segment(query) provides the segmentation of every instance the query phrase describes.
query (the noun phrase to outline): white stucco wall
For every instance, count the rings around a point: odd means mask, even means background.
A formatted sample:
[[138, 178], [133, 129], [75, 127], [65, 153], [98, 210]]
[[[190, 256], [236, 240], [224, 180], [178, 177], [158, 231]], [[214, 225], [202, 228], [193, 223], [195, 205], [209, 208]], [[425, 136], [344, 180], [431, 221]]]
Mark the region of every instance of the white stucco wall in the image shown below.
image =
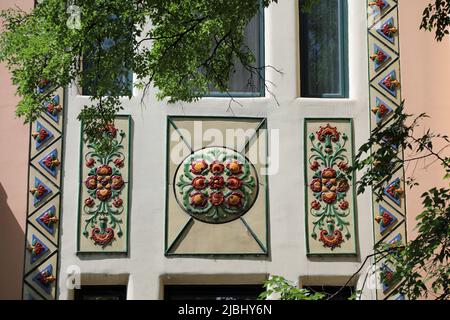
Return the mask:
[[[130, 220], [130, 248], [128, 257], [101, 255], [76, 256], [79, 168], [80, 123], [76, 118], [81, 108], [89, 98], [78, 96], [75, 86], [68, 88], [68, 97], [65, 144], [64, 186], [60, 273], [59, 284], [60, 290], [59, 299], [70, 299], [70, 293], [65, 284], [66, 276], [65, 272], [70, 265], [79, 265], [83, 274], [103, 274], [130, 275], [118, 277], [128, 283], [128, 299], [160, 299], [160, 276], [166, 274], [271, 274], [282, 275], [292, 280], [297, 280], [301, 277], [315, 277], [317, 285], [328, 284], [323, 279], [334, 280], [340, 283], [329, 282], [330, 285], [339, 284], [358, 269], [360, 263], [370, 252], [373, 244], [371, 202], [369, 192], [357, 198], [357, 233], [359, 257], [347, 257], [307, 258], [305, 240], [303, 146], [303, 119], [307, 117], [354, 118], [356, 149], [369, 138], [369, 121], [367, 69], [366, 1], [349, 0], [349, 71], [350, 99], [299, 99], [299, 67], [298, 16], [297, 1], [289, 0], [272, 5], [265, 13], [265, 64], [274, 66], [283, 71], [282, 76], [271, 69], [266, 70], [266, 78], [277, 85], [271, 89], [279, 101], [280, 105], [267, 93], [265, 98], [238, 99], [243, 107], [233, 104], [233, 112], [228, 111], [229, 98], [206, 98], [194, 104], [182, 104], [168, 105], [155, 99], [153, 88], [142, 106], [140, 102], [142, 92], [136, 92], [133, 100], [124, 99], [125, 114], [132, 115], [134, 130], [132, 138], [133, 142]], [[261, 260], [238, 257], [229, 259], [193, 258], [165, 258], [164, 253], [166, 130], [166, 115], [237, 116], [267, 117], [269, 128], [280, 129], [280, 169], [278, 174], [269, 177], [270, 217], [270, 258]]]

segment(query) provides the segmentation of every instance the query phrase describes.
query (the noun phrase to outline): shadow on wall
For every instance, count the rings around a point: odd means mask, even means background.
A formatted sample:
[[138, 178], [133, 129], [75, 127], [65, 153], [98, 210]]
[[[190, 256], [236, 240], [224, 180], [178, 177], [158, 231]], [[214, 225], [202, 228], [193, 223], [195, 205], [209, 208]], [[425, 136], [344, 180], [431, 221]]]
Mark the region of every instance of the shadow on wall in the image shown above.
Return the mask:
[[23, 257], [24, 253], [23, 249], [24, 245], [24, 233], [17, 221], [12, 211], [7, 202], [7, 194], [0, 181], [0, 236], [1, 252], [2, 250], [0, 261], [0, 299], [21, 299], [22, 280], [23, 274]]

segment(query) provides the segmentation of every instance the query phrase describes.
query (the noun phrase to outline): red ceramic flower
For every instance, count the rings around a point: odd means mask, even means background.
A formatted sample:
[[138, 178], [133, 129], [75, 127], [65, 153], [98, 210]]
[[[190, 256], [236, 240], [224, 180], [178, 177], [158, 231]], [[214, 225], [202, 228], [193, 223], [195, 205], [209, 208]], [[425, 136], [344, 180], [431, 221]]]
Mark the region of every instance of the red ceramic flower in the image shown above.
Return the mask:
[[195, 193], [190, 196], [191, 200], [191, 205], [195, 207], [204, 207], [206, 204], [208, 199], [207, 198], [203, 193], [199, 192]]
[[195, 174], [199, 174], [203, 173], [204, 170], [209, 167], [208, 166], [207, 163], [203, 160], [192, 161], [190, 168], [190, 172], [194, 173]]
[[233, 193], [227, 197], [227, 205], [230, 207], [234, 207], [238, 208], [242, 207], [243, 201], [243, 195], [239, 193], [235, 192]]
[[322, 199], [325, 203], [330, 204], [334, 203], [336, 201], [337, 195], [335, 192], [323, 192], [322, 195]]
[[96, 189], [97, 185], [97, 176], [88, 176], [86, 180], [85, 181], [85, 185], [88, 189], [92, 190]]
[[217, 206], [221, 205], [224, 201], [224, 196], [222, 192], [214, 192], [213, 194], [212, 192], [209, 199], [212, 205]]
[[322, 190], [322, 186], [321, 179], [313, 179], [311, 183], [310, 182], [310, 187], [313, 192], [321, 192]]
[[321, 207], [321, 205], [319, 201], [314, 200], [311, 204], [312, 209], [317, 210], [319, 210]]
[[122, 158], [116, 158], [113, 163], [114, 163], [116, 167], [121, 168], [124, 166], [124, 159]]
[[327, 168], [322, 171], [322, 178], [329, 179], [336, 178], [336, 171], [332, 168]]
[[376, 222], [380, 224], [381, 226], [385, 227], [391, 224], [394, 218], [385, 212], [383, 212], [382, 215], [380, 215], [375, 218]]
[[337, 187], [337, 191], [341, 193], [344, 193], [348, 191], [350, 187], [348, 181], [345, 179], [340, 179], [338, 182]]
[[238, 162], [240, 161], [235, 160], [229, 161], [226, 166], [228, 170], [229, 170], [232, 175], [237, 175], [241, 173], [242, 173], [242, 164]]
[[383, 51], [379, 50], [377, 53], [376, 57], [376, 61], [379, 63], [380, 63], [384, 62], [387, 57], [384, 53]]
[[96, 194], [97, 198], [101, 201], [105, 201], [109, 199], [110, 199], [112, 192], [111, 194], [111, 190], [105, 189], [98, 189], [96, 192]]
[[47, 106], [47, 111], [52, 114], [53, 114], [54, 110], [55, 112], [55, 107], [53, 103], [49, 103]]
[[242, 180], [236, 177], [232, 176], [227, 179], [227, 187], [231, 190], [236, 190], [241, 188], [242, 184]]
[[315, 161], [311, 163], [310, 168], [311, 170], [316, 171], [319, 167], [320, 166], [318, 162], [316, 161]]
[[377, 1], [373, 1], [369, 2], [369, 6], [377, 6], [381, 9], [386, 5], [384, 1], [382, 0], [375, 0]]
[[52, 168], [56, 167], [60, 165], [60, 161], [52, 156], [50, 154], [43, 162], [43, 164], [48, 168]]
[[386, 281], [387, 282], [391, 282], [393, 278], [393, 276], [394, 276], [392, 271], [386, 271], [384, 275], [384, 277]]
[[336, 142], [339, 140], [340, 134], [337, 130], [337, 128], [335, 127], [331, 127], [330, 124], [326, 124], [328, 125], [324, 127], [320, 127], [320, 131], [316, 132], [318, 140], [321, 142], [325, 142], [327, 136], [331, 137], [331, 141]]
[[345, 172], [348, 171], [348, 163], [346, 162], [341, 161], [338, 165], [339, 169]]
[[391, 88], [392, 86], [392, 80], [391, 76], [389, 76], [383, 80], [383, 83], [386, 87]]
[[321, 179], [317, 178], [313, 179], [310, 185], [311, 190], [316, 193], [320, 193], [320, 196], [323, 201], [328, 204], [331, 204], [335, 202], [337, 198], [336, 192], [344, 192], [348, 191], [349, 187], [347, 180], [343, 179], [337, 180], [337, 175], [336, 171], [332, 168], [325, 168], [321, 173]]
[[121, 207], [123, 204], [123, 200], [119, 198], [117, 198], [113, 201], [113, 205], [117, 208]]
[[390, 75], [384, 79], [383, 82], [384, 85], [391, 90], [395, 90], [400, 84], [399, 81]]
[[49, 133], [43, 128], [41, 128], [38, 133], [33, 133], [32, 136], [39, 142], [40, 142], [46, 139], [49, 135]]
[[398, 198], [396, 191], [396, 187], [395, 185], [391, 185], [386, 191], [388, 194], [394, 198]]
[[117, 132], [118, 130], [114, 125], [113, 123], [108, 123], [110, 124], [107, 124], [105, 128], [105, 132], [112, 138], [115, 138], [117, 136]]
[[115, 175], [111, 177], [111, 188], [115, 190], [120, 190], [124, 184], [124, 182], [122, 178], [122, 176], [116, 175]]
[[101, 165], [101, 166], [97, 168], [97, 174], [100, 175], [104, 176], [111, 175], [112, 173], [112, 168], [110, 166], [106, 165]]
[[195, 190], [202, 190], [206, 188], [208, 184], [208, 183], [207, 179], [203, 176], [198, 176], [194, 178], [192, 182], [192, 185]]
[[347, 210], [349, 208], [349, 204], [348, 201], [344, 200], [342, 200], [339, 204], [339, 208], [343, 210]]
[[323, 243], [324, 246], [329, 248], [334, 249], [337, 247], [340, 247], [343, 242], [344, 242], [342, 233], [338, 230], [336, 230], [330, 235], [329, 236], [328, 231], [324, 230], [320, 231], [320, 236], [319, 240]]
[[49, 156], [45, 158], [43, 162], [43, 163], [47, 168], [51, 168], [52, 166], [53, 157], [51, 156]]
[[[92, 175], [87, 177], [85, 181], [85, 186], [90, 190], [94, 190], [96, 198], [101, 201], [105, 201], [109, 200], [112, 196], [112, 190], [119, 190], [123, 187], [124, 183], [123, 179], [121, 175], [116, 175], [110, 176], [114, 172], [110, 166], [104, 164], [95, 169], [96, 175]], [[92, 158], [87, 160], [87, 165], [93, 165], [94, 160]]]
[[39, 220], [46, 225], [49, 226], [52, 224], [57, 222], [58, 220], [58, 218], [54, 215], [52, 215], [48, 213], [44, 214], [46, 215], [40, 217]]
[[56, 280], [55, 276], [54, 276], [50, 273], [46, 271], [44, 271], [39, 274], [39, 278], [38, 279], [41, 284], [45, 286], [46, 286], [50, 283], [54, 282]]
[[45, 249], [42, 243], [38, 242], [36, 242], [32, 247], [32, 252], [36, 255], [38, 255], [45, 250]]
[[210, 168], [210, 172], [215, 175], [218, 175], [223, 173], [224, 171], [224, 164], [218, 161], [215, 161], [211, 163]]
[[219, 190], [223, 188], [225, 184], [224, 179], [222, 176], [212, 176], [209, 181], [209, 187], [214, 190]]
[[114, 237], [114, 230], [110, 228], [106, 228], [102, 233], [99, 228], [93, 228], [91, 234], [91, 239], [93, 240], [95, 244], [100, 245], [104, 247], [113, 241]]
[[382, 33], [387, 36], [390, 37], [395, 33], [397, 32], [397, 28], [396, 28], [392, 25], [390, 23], [385, 23], [381, 29]]
[[84, 202], [86, 206], [91, 207], [93, 207], [95, 203], [93, 199], [91, 198], [86, 198]]
[[380, 117], [384, 117], [389, 111], [389, 110], [386, 105], [382, 104], [380, 104], [378, 108], [378, 112], [380, 116]]
[[42, 185], [40, 183], [36, 189], [36, 193], [38, 197], [41, 197], [46, 193], [47, 189]]
[[50, 114], [55, 115], [60, 112], [62, 111], [62, 109], [60, 105], [54, 105], [53, 103], [49, 103], [47, 106], [47, 110]]
[[86, 164], [85, 162], [86, 167], [90, 168], [94, 166], [95, 162], [95, 159], [91, 158], [89, 158], [86, 162]]

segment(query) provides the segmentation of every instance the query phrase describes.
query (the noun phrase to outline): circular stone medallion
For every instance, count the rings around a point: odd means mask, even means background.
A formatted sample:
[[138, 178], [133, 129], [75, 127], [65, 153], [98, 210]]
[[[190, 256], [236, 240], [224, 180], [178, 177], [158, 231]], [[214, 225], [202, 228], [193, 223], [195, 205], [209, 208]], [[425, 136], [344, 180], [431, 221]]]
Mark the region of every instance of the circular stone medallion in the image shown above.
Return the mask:
[[178, 204], [192, 217], [203, 222], [217, 224], [229, 222], [237, 219], [246, 213], [255, 203], [258, 193], [258, 178], [256, 170], [247, 158], [234, 150], [222, 147], [208, 147], [196, 151], [187, 157], [178, 167], [174, 177], [174, 191]]

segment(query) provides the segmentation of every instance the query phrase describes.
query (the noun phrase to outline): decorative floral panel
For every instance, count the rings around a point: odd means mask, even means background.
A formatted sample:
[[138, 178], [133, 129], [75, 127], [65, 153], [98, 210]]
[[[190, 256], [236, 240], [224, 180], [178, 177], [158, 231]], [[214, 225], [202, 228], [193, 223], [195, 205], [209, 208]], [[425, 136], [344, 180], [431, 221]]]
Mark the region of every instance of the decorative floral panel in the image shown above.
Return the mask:
[[[167, 255], [264, 255], [268, 254], [267, 208], [266, 204], [267, 194], [267, 181], [264, 172], [266, 164], [267, 144], [266, 119], [237, 118], [168, 117], [168, 126], [166, 234], [165, 246]], [[231, 131], [236, 136], [230, 139], [225, 139]], [[204, 139], [205, 135], [216, 139]]]
[[112, 124], [105, 128], [105, 137], [110, 140], [110, 147], [105, 152], [101, 144], [96, 142], [86, 143], [84, 135], [81, 143], [80, 176], [79, 218], [78, 253], [128, 253], [128, 210], [129, 188], [128, 184], [130, 163], [130, 132], [131, 118], [127, 116], [118, 116]]
[[348, 172], [349, 167], [353, 165], [353, 133], [352, 121], [347, 119], [306, 119], [305, 124], [305, 146], [306, 210], [305, 214], [306, 218], [307, 250], [308, 254], [356, 254], [355, 211], [354, 179]]
[[[49, 82], [43, 81], [43, 85], [37, 88], [37, 92], [48, 96], [49, 100], [42, 104], [42, 114], [31, 124], [30, 137], [29, 163], [28, 196], [24, 268], [23, 299], [30, 300], [56, 299], [57, 293], [58, 254], [59, 240], [59, 226], [61, 218], [61, 196], [63, 156], [63, 120], [64, 116], [63, 99], [63, 89], [54, 88]], [[38, 274], [42, 274], [42, 278], [39, 278]]]
[[[368, 2], [368, 52], [370, 92], [370, 98], [369, 105], [371, 117], [371, 126], [373, 130], [388, 124], [397, 109], [400, 105], [402, 100], [401, 92], [399, 38], [400, 28], [398, 22], [398, 8], [396, 0], [377, 0]], [[404, 195], [405, 191], [404, 183], [405, 178], [402, 166], [396, 166], [394, 176], [390, 179], [386, 178], [382, 185], [383, 189], [382, 200], [377, 194], [373, 194], [373, 225], [375, 245], [383, 244], [393, 246], [406, 243], [406, 211]], [[392, 268], [383, 260], [376, 265], [379, 271], [378, 276], [379, 287], [376, 294], [378, 299], [403, 300], [407, 298], [397, 293], [396, 290], [398, 283], [392, 280], [394, 276]], [[393, 146], [397, 153], [397, 157], [401, 159], [403, 155], [403, 149]], [[371, 152], [375, 152], [380, 146], [375, 146]], [[383, 139], [380, 144], [388, 142]]]

